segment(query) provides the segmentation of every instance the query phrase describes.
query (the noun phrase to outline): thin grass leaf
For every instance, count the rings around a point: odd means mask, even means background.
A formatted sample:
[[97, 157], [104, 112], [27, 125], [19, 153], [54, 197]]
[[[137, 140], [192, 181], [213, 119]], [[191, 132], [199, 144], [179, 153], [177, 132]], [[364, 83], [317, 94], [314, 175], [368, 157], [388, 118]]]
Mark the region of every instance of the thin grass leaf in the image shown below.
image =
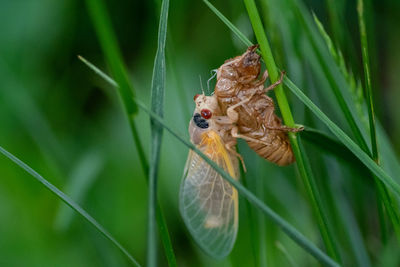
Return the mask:
[[[225, 179], [233, 185], [238, 191], [241, 194], [251, 203], [258, 208], [276, 224], [292, 239], [297, 243], [305, 250], [326, 266], [341, 266], [331, 259], [331, 258], [318, 248], [290, 224], [276, 213], [241, 184], [235, 180], [213, 161], [200, 151], [197, 147], [170, 128], [164, 120], [150, 110], [142, 103], [138, 99], [133, 99], [140, 108], [147, 113], [160, 124], [177, 139], [190, 149], [191, 149], [199, 155]], [[92, 64], [90, 64], [91, 68], [97, 69], [96, 73], [101, 71]], [[101, 77], [108, 76], [103, 73]]]
[[349, 85], [348, 87], [352, 95], [353, 99], [352, 104], [356, 107], [356, 111], [360, 118], [364, 121], [364, 108], [363, 110], [364, 99], [361, 84], [356, 81], [354, 74], [348, 71], [345, 62], [342, 52], [338, 49], [336, 49], [330, 37], [325, 30], [324, 26], [315, 14], [313, 14], [314, 21], [318, 29], [321, 36], [324, 40], [328, 48], [328, 50], [336, 63], [345, 79]]
[[[158, 227], [160, 234], [161, 240], [163, 244], [167, 259], [169, 266], [176, 266], [176, 260], [168, 230], [165, 218], [163, 212], [159, 203], [157, 203], [156, 218]], [[90, 62], [84, 58], [80, 56], [79, 59], [87, 66], [112, 86], [118, 89], [118, 84], [111, 78], [95, 66]], [[149, 178], [148, 172], [146, 172], [146, 181], [148, 184], [148, 176]]]
[[333, 34], [334, 40], [338, 47], [343, 44], [343, 34], [341, 22], [339, 18], [339, 15], [337, 9], [339, 5], [338, 1], [332, 0], [328, 0], [326, 1], [328, 10], [329, 18], [330, 23]]
[[234, 26], [225, 16], [208, 1], [207, 0], [203, 0], [203, 1], [219, 18], [236, 34], [240, 40], [242, 40], [246, 46], [251, 46], [252, 44], [252, 42], [251, 41], [247, 39], [247, 37]]
[[310, 143], [320, 150], [331, 154], [342, 160], [344, 162], [348, 164], [353, 168], [357, 168], [362, 173], [365, 169], [364, 165], [360, 162], [358, 158], [353, 155], [349, 149], [336, 139], [330, 136], [319, 130], [312, 128], [306, 126], [304, 130], [300, 134], [302, 138]]
[[[313, 13], [314, 20], [319, 31], [324, 40], [328, 47], [330, 53], [339, 67], [341, 72], [346, 79], [350, 86], [349, 87], [351, 92], [353, 96], [354, 102], [353, 102], [360, 117], [362, 120], [364, 117], [364, 112], [363, 108], [364, 100], [362, 92], [358, 93], [359, 90], [363, 90], [360, 86], [356, 86], [353, 75], [349, 74], [347, 70], [341, 52], [337, 53], [335, 48], [329, 36], [326, 32], [322, 24]], [[386, 243], [387, 236], [386, 229], [386, 224], [385, 215], [383, 211], [383, 207], [387, 207], [388, 214], [395, 228], [399, 229], [398, 224], [398, 219], [396, 213], [397, 208], [393, 209], [393, 205], [389, 194], [387, 190], [379, 179], [373, 176], [376, 186], [375, 188], [378, 196], [379, 202], [377, 203], [381, 234], [382, 239], [383, 243]], [[375, 126], [370, 127], [371, 145], [373, 150], [372, 155], [373, 159], [378, 162], [375, 158], [377, 155], [376, 141]], [[371, 124], [371, 113], [369, 109], [369, 114], [370, 122]], [[361, 15], [359, 13], [359, 20], [361, 19]], [[364, 22], [360, 23], [360, 25]], [[365, 24], [364, 29], [365, 31]], [[369, 71], [368, 74], [369, 77]]]
[[118, 84], [118, 92], [128, 119], [129, 124], [144, 173], [147, 174], [149, 170], [148, 164], [146, 158], [134, 120], [134, 116], [137, 112], [136, 104], [131, 101], [132, 97], [134, 97], [134, 91], [127, 74], [126, 69], [123, 63], [121, 54], [118, 49], [117, 40], [113, 32], [110, 20], [105, 6], [103, 0], [86, 0], [87, 7], [102, 48], [104, 55], [105, 53], [106, 60], [110, 67], [113, 76]]
[[[369, 120], [370, 135], [371, 139], [372, 155], [373, 160], [380, 166], [380, 156], [378, 152], [378, 148], [376, 130], [376, 124], [373, 100], [371, 81], [370, 72], [370, 68], [368, 50], [368, 45], [367, 38], [366, 27], [364, 19], [364, 5], [363, 0], [358, 0], [357, 10], [360, 29], [360, 33], [362, 56], [363, 64], [364, 68], [366, 100], [367, 107]], [[396, 202], [392, 197], [385, 187], [384, 184], [375, 177], [374, 177], [380, 197], [383, 202], [386, 209], [389, 217], [394, 227], [398, 239], [400, 242], [400, 216], [398, 212], [398, 206]]]
[[[147, 266], [157, 266], [157, 241], [156, 222], [157, 184], [157, 180], [163, 129], [157, 122], [151, 119], [151, 145], [149, 179], [148, 202], [148, 239], [147, 262]], [[154, 64], [151, 88], [151, 110], [160, 117], [163, 117], [166, 68], [165, 59], [165, 50], [167, 27], [169, 0], [163, 0], [162, 2], [158, 34], [158, 44]]]
[[[336, 243], [329, 227], [325, 209], [323, 206], [307, 156], [301, 144], [301, 140], [297, 137], [295, 133], [289, 133], [289, 136], [299, 172], [305, 185], [318, 222], [319, 227], [324, 243], [329, 255], [336, 261], [340, 262], [340, 257], [338, 252]], [[244, 0], [244, 2], [258, 42], [267, 68], [271, 78], [272, 83], [276, 82], [279, 78], [278, 70], [276, 66], [274, 58], [266, 35], [254, 0]], [[274, 90], [281, 113], [285, 124], [291, 127], [295, 127], [294, 120], [282, 85], [280, 83]]]
[[109, 76], [105, 75], [104, 74], [104, 73], [100, 71], [95, 67], [93, 69], [93, 65], [83, 57], [80, 55], [78, 55], [77, 58], [90, 68], [98, 75], [105, 80], [114, 87], [118, 88], [118, 84], [112, 79]]
[[[64, 190], [71, 198], [78, 202], [82, 203], [88, 191], [91, 187], [95, 181], [103, 167], [104, 163], [104, 158], [99, 154], [97, 150], [91, 150], [85, 153], [83, 157], [78, 159], [78, 160], [71, 172], [68, 176], [67, 184], [65, 185]], [[54, 222], [55, 228], [59, 230], [64, 231], [68, 228], [71, 222], [74, 217], [75, 213], [65, 205], [60, 205]]]
[[87, 221], [98, 230], [101, 234], [115, 245], [128, 259], [134, 266], [141, 266], [128, 251], [99, 223], [80, 206], [56, 187], [38, 173], [26, 164], [6, 150], [0, 146], [0, 152], [5, 156], [16, 164], [32, 176], [60, 199], [69, 206]]
[[322, 43], [317, 33], [316, 29], [313, 28], [311, 20], [308, 13], [302, 5], [301, 3], [291, 0], [293, 4], [295, 14], [303, 27], [315, 54], [326, 77], [334, 94], [340, 108], [339, 110], [343, 113], [349, 126], [359, 145], [366, 153], [370, 154], [370, 151], [359, 125], [351, 105], [350, 106], [351, 100], [345, 92], [343, 88], [347, 88], [348, 87], [343, 78], [338, 75], [337, 70], [332, 69], [335, 64], [328, 64], [330, 55], [323, 48]]
[[400, 186], [395, 182], [393, 178], [389, 175], [378, 165], [347, 135], [317, 107], [289, 78], [285, 76], [284, 81], [285, 85], [314, 113], [331, 131], [358, 159], [374, 174], [383, 182], [385, 183], [392, 192], [394, 192], [397, 197], [400, 197]]
[[[211, 5], [207, 0], [203, 0], [211, 9], [212, 11], [216, 12], [217, 16], [220, 17], [223, 22], [227, 23], [228, 27], [232, 30], [243, 43], [247, 45], [252, 43], [231, 23], [218, 11], [218, 14], [216, 8]], [[384, 132], [381, 128], [381, 135], [380, 135], [385, 145], [385, 151], [386, 151], [385, 155], [389, 153], [393, 156], [388, 158], [390, 160], [390, 164], [388, 164], [391, 170], [397, 169], [399, 165], [395, 159], [395, 155], [392, 151], [390, 146], [388, 145], [387, 138], [384, 134]], [[342, 133], [344, 134], [343, 130]], [[362, 160], [359, 161], [362, 162]], [[354, 152], [353, 153], [355, 156]], [[393, 172], [396, 173], [398, 172]]]
[[292, 239], [308, 252], [321, 262], [327, 266], [341, 266], [334, 261], [312, 243], [291, 225], [260, 200], [252, 193], [241, 184], [233, 178], [220, 167], [212, 160], [203, 153], [193, 144], [182, 137], [173, 130], [162, 119], [151, 111], [142, 103], [135, 99], [137, 105], [165, 128], [169, 132], [181, 142], [190, 149], [191, 149], [201, 157], [212, 167], [226, 180], [234, 186], [238, 191], [242, 195], [251, 203], [258, 208], [275, 223]]
[[375, 125], [376, 125], [375, 121], [375, 117], [373, 99], [372, 93], [371, 82], [369, 63], [368, 47], [367, 38], [366, 28], [364, 20], [364, 13], [363, 2], [362, 0], [358, 0], [358, 4], [357, 8], [360, 30], [361, 48], [362, 52], [362, 58], [364, 67], [365, 83], [366, 91], [365, 89], [367, 107], [368, 111], [370, 132], [372, 148], [372, 156], [375, 161], [379, 164], [379, 157], [377, 144], [376, 133]]
[[281, 242], [277, 241], [275, 244], [278, 249], [280, 250], [287, 260], [290, 266], [293, 267], [298, 267], [298, 266], [290, 254], [287, 250], [282, 244]]
[[[112, 29], [110, 20], [103, 2], [102, 0], [87, 0], [86, 3], [93, 23], [108, 64], [115, 79], [114, 83], [118, 84], [117, 88], [127, 116], [132, 135], [143, 170], [146, 178], [149, 178], [149, 167], [135, 123], [134, 116], [136, 114], [137, 110], [136, 104], [132, 101], [134, 94], [133, 87], [130, 82], [118, 48], [117, 41]], [[159, 204], [157, 204], [156, 213], [157, 213], [156, 218], [161, 237], [161, 238], [168, 261], [171, 266], [176, 266], [176, 262], [165, 219]], [[91, 63], [83, 61], [83, 62], [90, 67]], [[96, 71], [96, 68], [91, 68]]]
[[[258, 263], [259, 261], [259, 249], [257, 249], [257, 242], [258, 238], [257, 233], [257, 223], [255, 219], [255, 215], [253, 209], [250, 202], [246, 199], [245, 200], [246, 209], [247, 213], [247, 217], [249, 220], [249, 227], [250, 237], [252, 252], [254, 259], [254, 263]], [[240, 163], [239, 167], [240, 169], [240, 175], [242, 183], [245, 188], [249, 188], [247, 180], [247, 176], [243, 169], [243, 167]]]

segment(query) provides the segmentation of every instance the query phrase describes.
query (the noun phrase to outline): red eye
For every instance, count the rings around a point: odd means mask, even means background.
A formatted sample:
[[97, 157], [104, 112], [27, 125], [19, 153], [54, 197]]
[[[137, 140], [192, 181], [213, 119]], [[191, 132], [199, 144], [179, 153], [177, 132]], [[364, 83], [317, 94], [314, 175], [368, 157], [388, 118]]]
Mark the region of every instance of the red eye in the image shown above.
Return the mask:
[[212, 112], [210, 110], [206, 109], [202, 109], [201, 112], [201, 116], [205, 119], [210, 119], [212, 116]]
[[200, 95], [200, 94], [196, 94], [194, 97], [194, 102]]

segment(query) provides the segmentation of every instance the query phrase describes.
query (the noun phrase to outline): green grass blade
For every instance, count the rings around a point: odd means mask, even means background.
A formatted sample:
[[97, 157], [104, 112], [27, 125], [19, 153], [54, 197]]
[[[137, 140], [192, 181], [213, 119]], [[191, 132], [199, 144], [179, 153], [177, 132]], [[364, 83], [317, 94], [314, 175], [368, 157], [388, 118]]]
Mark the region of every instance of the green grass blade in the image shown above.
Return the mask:
[[[149, 180], [148, 203], [148, 239], [147, 262], [147, 266], [157, 266], [157, 246], [156, 217], [157, 189], [157, 180], [163, 129], [157, 122], [151, 119], [151, 146], [150, 161]], [[163, 117], [165, 84], [166, 69], [165, 58], [165, 50], [167, 27], [169, 0], [163, 0], [162, 2], [158, 34], [158, 44], [154, 64], [151, 88], [151, 110], [160, 117]]]
[[369, 61], [368, 48], [366, 28], [364, 20], [364, 13], [363, 2], [362, 0], [358, 0], [358, 8], [357, 6], [358, 15], [360, 30], [361, 48], [362, 52], [362, 58], [364, 67], [365, 83], [366, 91], [365, 89], [366, 94], [367, 102], [366, 100], [368, 111], [370, 132], [372, 148], [372, 156], [375, 161], [379, 163], [379, 158], [376, 138], [375, 117], [373, 99], [372, 93], [370, 72]]
[[121, 54], [118, 49], [117, 40], [113, 32], [110, 20], [105, 6], [103, 0], [86, 0], [87, 7], [102, 48], [104, 54], [111, 70], [112, 75], [118, 85], [118, 90], [120, 98], [123, 104], [124, 109], [128, 118], [129, 124], [138, 153], [144, 173], [148, 174], [148, 164], [146, 158], [133, 118], [137, 112], [137, 108], [135, 103], [130, 100], [134, 97], [134, 91], [127, 74], [126, 69], [123, 63]]
[[[146, 178], [149, 177], [149, 167], [135, 123], [134, 119], [137, 109], [135, 102], [132, 100], [134, 96], [134, 92], [123, 63], [121, 54], [118, 49], [117, 40], [112, 30], [111, 23], [107, 13], [106, 9], [102, 0], [87, 0], [86, 2], [97, 34], [108, 64], [115, 79], [114, 84], [118, 84], [117, 88], [127, 116], [132, 135], [144, 173]], [[176, 262], [165, 219], [160, 206], [158, 205], [156, 219], [167, 258], [171, 266], [176, 266]], [[96, 72], [96, 67], [91, 67], [89, 62], [82, 61]], [[108, 81], [112, 80], [110, 77]]]
[[103, 1], [99, 0], [87, 0], [86, 3], [97, 34], [111, 70], [113, 76], [119, 85], [119, 91], [127, 113], [131, 116], [137, 113], [137, 106], [128, 100], [133, 97], [133, 89], [129, 81], [125, 66], [122, 62], [122, 57], [117, 46], [117, 40], [113, 32], [111, 24]]
[[221, 19], [238, 37], [246, 46], [251, 46], [252, 44], [252, 42], [251, 41], [247, 39], [247, 37], [234, 26], [225, 16], [208, 1], [207, 0], [203, 0], [204, 3]]
[[[243, 185], [236, 181], [213, 161], [200, 151], [197, 147], [170, 128], [164, 120], [150, 110], [142, 103], [136, 99], [133, 99], [141, 109], [147, 113], [175, 137], [186, 146], [194, 151], [199, 155], [225, 179], [231, 183], [247, 200], [258, 208], [276, 224], [292, 239], [297, 243], [305, 250], [327, 266], [340, 266], [327, 255], [317, 247], [285, 220], [276, 213], [264, 203], [258, 199], [255, 195], [245, 188]], [[92, 69], [96, 69], [96, 73], [100, 72], [102, 73], [101, 77], [106, 77], [107, 75], [103, 73], [96, 67], [92, 64], [90, 64]]]
[[212, 160], [203, 153], [194, 145], [189, 141], [182, 137], [173, 130], [159, 116], [150, 110], [142, 103], [137, 100], [135, 100], [138, 106], [147, 113], [155, 120], [156, 120], [169, 132], [181, 142], [200, 156], [224, 178], [234, 186], [238, 191], [242, 195], [251, 203], [258, 208], [275, 223], [292, 239], [313, 256], [327, 266], [341, 266], [333, 260], [319, 249], [291, 225], [260, 200], [252, 193], [241, 184], [235, 180]]
[[[365, 22], [364, 17], [364, 5], [363, 0], [358, 0], [357, 8], [360, 31], [361, 46], [365, 80], [366, 94], [365, 93], [369, 120], [370, 135], [371, 139], [372, 155], [373, 160], [380, 166], [380, 156], [378, 152], [378, 148], [376, 130], [376, 124], [373, 100], [370, 71], [367, 35]], [[386, 209], [389, 217], [394, 227], [398, 239], [400, 242], [400, 216], [398, 212], [398, 207], [396, 203], [381, 181], [374, 177], [380, 197], [383, 202]]]
[[353, 155], [350, 150], [339, 141], [338, 140], [319, 130], [312, 128], [306, 126], [304, 130], [300, 134], [303, 140], [305, 140], [311, 144], [312, 144], [325, 153], [329, 153], [333, 155], [347, 163], [354, 168], [359, 169], [362, 173], [365, 169], [364, 165], [360, 162], [358, 158]]
[[[167, 258], [169, 266], [177, 266], [176, 260], [168, 230], [165, 217], [164, 218], [163, 212], [159, 203], [157, 205], [156, 216], [158, 228], [160, 233], [161, 241], [162, 241]], [[118, 84], [111, 78], [95, 66], [90, 62], [84, 58], [80, 56], [79, 59], [87, 66], [112, 86], [118, 89]], [[146, 182], [148, 182], [149, 173], [147, 170], [146, 175]]]
[[141, 266], [134, 258], [114, 237], [99, 223], [80, 206], [56, 187], [39, 174], [26, 164], [6, 150], [0, 146], [0, 152], [5, 156], [16, 164], [32, 176], [65, 203], [69, 206], [87, 221], [93, 226], [119, 249], [129, 260], [132, 264], [136, 266]]
[[[89, 190], [93, 185], [104, 166], [104, 159], [101, 155], [97, 150], [92, 149], [87, 152], [82, 157], [77, 160], [77, 164], [73, 167], [71, 172], [68, 176], [67, 184], [63, 187], [64, 192], [77, 202], [82, 203]], [[75, 213], [65, 205], [60, 205], [54, 223], [56, 229], [63, 231], [67, 230], [70, 225]]]
[[348, 98], [346, 99], [340, 87], [340, 81], [336, 78], [335, 74], [330, 65], [328, 65], [327, 55], [326, 55], [321, 47], [321, 40], [318, 39], [317, 33], [311, 24], [312, 20], [308, 17], [308, 13], [302, 5], [296, 1], [291, 0], [295, 8], [295, 13], [303, 27], [308, 38], [312, 46], [316, 56], [325, 75], [329, 83], [337, 101], [341, 111], [345, 117], [348, 124], [359, 145], [366, 153], [370, 154], [370, 151], [361, 130], [356, 121], [356, 119], [350, 107]]
[[[257, 233], [258, 225], [258, 223], [256, 219], [255, 212], [254, 212], [250, 202], [246, 199], [245, 200], [246, 209], [247, 213], [247, 217], [249, 220], [250, 244], [251, 242], [252, 253], [254, 258], [254, 262], [256, 265], [259, 261], [260, 255], [259, 257], [258, 241], [259, 237]], [[249, 188], [249, 184], [248, 186], [246, 171], [245, 173], [241, 164], [240, 167], [240, 178], [244, 187]]]
[[[214, 7], [206, 0], [203, 0], [210, 8], [213, 12], [215, 12], [220, 19], [227, 24], [227, 25], [237, 36], [243, 43], [247, 45], [252, 44], [233, 24], [229, 22], [229, 20], [225, 17]], [[375, 170], [378, 171], [383, 172], [383, 176], [389, 177], [388, 181], [390, 182], [388, 183], [394, 183], [395, 188], [397, 184], [391, 179], [389, 175], [388, 175], [381, 169], [379, 170]], [[398, 229], [394, 223], [395, 227], [396, 233], [398, 232], [397, 229]], [[383, 135], [385, 134], [381, 134], [383, 139], [386, 140]], [[393, 166], [396, 166], [396, 163], [392, 163]], [[353, 151], [351, 152], [356, 156], [357, 156]], [[362, 161], [359, 156], [360, 162], [362, 162]], [[392, 205], [394, 205], [394, 203], [392, 200]], [[341, 132], [344, 134], [343, 130]], [[313, 141], [314, 141], [318, 139], [314, 139]], [[373, 166], [373, 165], [370, 164], [370, 166]], [[366, 144], [364, 140], [365, 146]], [[373, 168], [375, 167], [372, 167], [369, 169]], [[349, 140], [351, 141], [350, 137]], [[318, 143], [314, 143], [317, 144], [318, 146]], [[310, 103], [312, 103], [311, 100]], [[340, 130], [338, 127], [337, 128]], [[378, 178], [381, 179], [383, 178]]]
[[361, 148], [332, 121], [300, 90], [289, 78], [285, 77], [284, 82], [289, 89], [320, 119], [331, 131], [358, 159], [374, 174], [383, 182], [387, 185], [390, 190], [398, 197], [400, 197], [400, 186], [395, 182], [393, 178], [389, 175], [378, 165], [370, 158], [368, 154], [364, 152]]
[[[362, 10], [362, 4], [358, 9], [359, 14], [360, 34], [361, 34], [363, 57], [365, 72], [365, 83], [367, 87], [366, 93], [369, 118], [372, 153], [372, 158], [379, 164], [379, 158], [376, 139], [375, 118], [373, 111], [373, 105], [371, 109], [372, 101], [372, 96], [369, 73], [368, 54], [367, 55], [368, 49], [366, 41], [366, 37], [365, 26], [362, 14], [360, 13]], [[364, 102], [363, 96], [360, 98], [356, 96], [363, 94], [358, 92], [360, 86], [356, 86], [353, 75], [349, 74], [344, 63], [344, 60], [340, 52], [338, 54], [331, 40], [324, 28], [322, 24], [314, 14], [313, 14], [315, 22], [320, 33], [328, 47], [330, 53], [339, 67], [343, 75], [349, 84], [354, 97], [354, 104], [359, 114], [362, 116], [364, 112], [362, 106]], [[373, 176], [376, 186], [377, 195], [382, 203], [377, 203], [382, 239], [385, 244], [386, 237], [385, 217], [383, 212], [382, 205], [387, 209], [388, 215], [394, 226], [396, 233], [400, 233], [398, 209], [392, 200], [390, 195], [385, 187], [377, 177]]]
[[298, 265], [284, 246], [278, 241], [276, 241], [275, 246], [280, 250], [287, 260], [287, 261], [291, 267], [298, 267]]
[[[328, 222], [325, 209], [324, 209], [307, 156], [302, 146], [301, 145], [300, 138], [293, 133], [289, 133], [289, 136], [299, 172], [305, 185], [315, 213], [324, 243], [329, 255], [338, 262], [340, 262], [340, 258], [335, 241], [327, 222]], [[243, 0], [247, 9], [257, 40], [260, 45], [261, 52], [271, 78], [271, 83], [276, 82], [279, 78], [278, 70], [266, 35], [254, 0]], [[294, 120], [282, 85], [280, 83], [274, 90], [281, 113], [285, 124], [291, 127], [295, 127]]]

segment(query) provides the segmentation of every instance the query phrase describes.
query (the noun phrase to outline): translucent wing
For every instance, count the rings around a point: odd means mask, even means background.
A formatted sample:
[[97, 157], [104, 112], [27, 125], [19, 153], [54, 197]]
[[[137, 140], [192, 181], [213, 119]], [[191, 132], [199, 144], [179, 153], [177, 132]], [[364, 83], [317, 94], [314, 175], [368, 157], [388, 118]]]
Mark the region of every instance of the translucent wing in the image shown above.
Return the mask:
[[[180, 194], [180, 210], [184, 220], [190, 232], [195, 240], [204, 251], [215, 258], [222, 258], [229, 254], [233, 247], [236, 238], [238, 226], [238, 198], [237, 191], [225, 180], [207, 163], [198, 155], [194, 152], [190, 150], [185, 169], [184, 178], [181, 185]], [[238, 177], [238, 162], [236, 158], [228, 153], [220, 137], [214, 132], [207, 132], [202, 139], [199, 149], [208, 156], [233, 177]]]

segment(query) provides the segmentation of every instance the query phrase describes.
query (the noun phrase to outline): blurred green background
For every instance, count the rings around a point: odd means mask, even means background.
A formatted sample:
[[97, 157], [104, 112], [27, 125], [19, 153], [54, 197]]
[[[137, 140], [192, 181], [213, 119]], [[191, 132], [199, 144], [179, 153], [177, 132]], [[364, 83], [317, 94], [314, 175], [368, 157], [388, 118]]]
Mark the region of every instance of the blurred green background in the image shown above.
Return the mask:
[[[104, 70], [108, 70], [84, 2], [77, 0], [0, 0], [0, 145], [24, 161], [78, 202], [121, 242], [141, 263], [145, 262], [147, 221], [147, 188], [125, 117], [115, 91], [77, 59], [77, 55], [83, 56]], [[78, 217], [40, 184], [4, 157], [0, 155], [0, 266], [128, 266], [124, 257], [90, 225]], [[227, 59], [242, 53], [246, 48], [208, 8], [202, 1], [171, 0], [168, 26], [167, 81], [165, 104], [165, 120], [187, 138], [187, 125], [192, 113], [194, 95], [200, 92], [199, 74], [205, 87], [211, 72]], [[159, 199], [165, 214], [179, 266], [254, 266], [254, 243], [250, 239], [255, 212], [247, 209], [244, 199], [240, 199], [240, 223], [238, 239], [231, 256], [223, 261], [212, 260], [200, 251], [189, 236], [178, 211], [178, 192], [188, 149], [166, 132], [163, 139], [159, 178]], [[368, 29], [374, 94], [378, 117], [398, 154], [400, 150], [400, 118], [398, 109], [400, 98], [400, 2], [396, 0], [367, 1]], [[364, 241], [372, 262], [378, 266], [383, 262], [389, 266], [399, 266], [398, 246], [390, 233], [386, 245], [381, 245], [375, 198], [370, 180], [357, 179], [366, 174], [354, 173], [343, 162], [327, 157], [313, 147], [309, 147], [313, 164], [330, 161], [324, 167], [313, 169], [322, 189], [328, 183], [325, 178], [335, 178], [330, 186], [335, 197], [341, 194]], [[151, 77], [156, 49], [159, 6], [157, 1], [105, 1], [138, 98], [149, 104]], [[293, 166], [280, 169], [258, 158], [242, 141], [238, 144], [247, 164], [249, 188], [265, 198], [266, 203], [317, 244], [321, 245], [318, 229], [302, 185]], [[307, 54], [307, 41], [290, 12], [288, 1], [267, 1], [277, 6], [259, 5], [278, 63], [301, 88], [310, 88], [310, 98], [318, 99], [318, 88], [325, 86]], [[304, 1], [309, 10], [314, 11], [343, 53], [347, 64], [358, 79], [363, 77], [355, 1], [316, 1]], [[300, 266], [317, 265], [316, 261], [278, 230], [269, 220], [264, 220], [268, 263], [272, 266], [289, 264], [285, 255], [278, 247], [282, 245]], [[212, 3], [254, 41], [244, 4], [239, 1], [217, 0]], [[141, 111], [136, 119], [142, 142], [148, 156], [149, 142], [149, 117]], [[291, 97], [296, 123], [313, 124], [310, 115], [298, 101]], [[341, 119], [327, 98], [321, 98], [322, 109], [340, 123]], [[163, 267], [166, 263], [161, 245], [159, 264]], [[332, 23], [332, 9], [339, 25]], [[352, 255], [347, 255], [344, 262], [351, 263]], [[342, 241], [342, 249], [346, 251], [346, 241]], [[286, 32], [282, 20], [286, 20]]]

